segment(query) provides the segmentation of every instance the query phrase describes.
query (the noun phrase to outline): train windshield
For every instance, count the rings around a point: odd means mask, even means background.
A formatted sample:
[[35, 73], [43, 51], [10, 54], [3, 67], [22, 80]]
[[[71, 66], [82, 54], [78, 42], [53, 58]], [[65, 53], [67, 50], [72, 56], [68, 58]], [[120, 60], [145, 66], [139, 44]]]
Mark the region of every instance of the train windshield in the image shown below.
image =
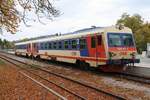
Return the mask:
[[134, 46], [134, 44], [132, 34], [126, 34], [112, 33], [108, 33], [108, 45], [112, 47], [116, 47], [125, 46]]

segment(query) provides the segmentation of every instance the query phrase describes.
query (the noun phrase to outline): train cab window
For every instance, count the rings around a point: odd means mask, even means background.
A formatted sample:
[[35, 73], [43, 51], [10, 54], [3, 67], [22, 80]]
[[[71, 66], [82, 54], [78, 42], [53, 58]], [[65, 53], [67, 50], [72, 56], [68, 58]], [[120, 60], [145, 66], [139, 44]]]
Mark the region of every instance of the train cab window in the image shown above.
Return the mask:
[[51, 43], [48, 43], [48, 49], [51, 49], [52, 47]]
[[60, 42], [62, 41], [58, 42], [58, 48], [61, 49], [62, 47], [62, 43]]
[[86, 47], [86, 39], [80, 39], [79, 41], [80, 49], [85, 49]]
[[97, 36], [97, 41], [98, 45], [102, 45], [102, 36], [100, 35]]
[[131, 34], [123, 34], [122, 36], [123, 46], [134, 46], [133, 38]]
[[69, 42], [67, 41], [65, 41], [64, 46], [65, 49], [68, 49], [69, 45]]
[[71, 41], [72, 49], [76, 49], [77, 47], [77, 41], [75, 40], [73, 40]]
[[91, 48], [95, 48], [96, 46], [96, 40], [94, 36], [92, 37], [91, 38]]
[[54, 42], [53, 45], [53, 49], [56, 49], [57, 47], [57, 42]]

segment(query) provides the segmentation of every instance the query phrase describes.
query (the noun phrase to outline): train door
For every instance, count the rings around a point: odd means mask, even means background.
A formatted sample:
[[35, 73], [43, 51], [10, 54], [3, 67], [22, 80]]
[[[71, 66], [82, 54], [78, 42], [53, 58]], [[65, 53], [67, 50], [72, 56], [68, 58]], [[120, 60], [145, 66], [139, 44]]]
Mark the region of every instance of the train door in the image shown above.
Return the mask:
[[87, 38], [88, 43], [89, 57], [93, 57], [95, 59], [93, 59], [95, 63], [96, 64], [93, 64], [97, 66], [99, 61], [101, 61], [99, 60], [105, 57], [104, 44], [103, 46], [102, 35], [100, 34], [95, 34], [91, 36], [89, 35]]
[[36, 55], [38, 52], [38, 44], [36, 43], [32, 43], [32, 54]]
[[79, 40], [79, 44], [80, 48], [79, 46], [80, 50], [80, 55], [85, 57], [89, 55], [88, 52], [87, 44], [86, 39], [86, 38], [80, 38]]
[[29, 44], [31, 43], [27, 44], [27, 52], [30, 53], [31, 53], [31, 44]]

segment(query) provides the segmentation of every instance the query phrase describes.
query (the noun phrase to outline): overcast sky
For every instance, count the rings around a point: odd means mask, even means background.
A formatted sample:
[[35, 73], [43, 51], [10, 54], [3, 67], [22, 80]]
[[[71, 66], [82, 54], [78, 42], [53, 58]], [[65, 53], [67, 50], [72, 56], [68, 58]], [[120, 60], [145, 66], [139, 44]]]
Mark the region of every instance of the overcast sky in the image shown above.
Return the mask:
[[44, 19], [43, 18], [44, 25], [38, 22], [39, 21], [34, 22], [32, 21], [28, 23], [33, 25], [31, 27], [27, 27], [22, 23], [20, 24], [19, 31], [15, 34], [13, 35], [9, 33], [5, 32], [4, 33], [3, 35], [0, 35], [0, 38], [6, 39], [11, 41], [13, 40], [17, 40], [27, 38], [40, 36], [57, 33], [59, 32], [64, 33], [70, 32], [79, 29], [90, 27], [93, 25], [98, 26], [108, 26], [115, 25], [116, 21], [120, 18], [123, 13], [126, 12], [131, 15], [137, 13], [141, 15], [144, 19], [144, 21], [149, 21], [150, 23], [150, 0], [53, 0], [55, 1], [54, 4], [62, 13], [62, 15], [60, 17], [56, 18], [52, 21], [51, 21]]

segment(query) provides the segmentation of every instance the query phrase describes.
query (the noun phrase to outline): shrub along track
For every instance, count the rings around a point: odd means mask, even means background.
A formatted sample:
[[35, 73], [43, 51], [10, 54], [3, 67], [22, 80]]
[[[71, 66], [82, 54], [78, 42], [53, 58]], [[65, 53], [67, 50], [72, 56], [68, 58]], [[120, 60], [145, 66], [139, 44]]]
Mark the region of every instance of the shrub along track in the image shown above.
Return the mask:
[[[115, 99], [113, 100], [120, 99], [118, 100], [123, 100], [127, 99], [123, 97], [118, 95], [112, 94], [114, 93], [107, 92], [104, 90], [98, 88], [91, 85], [86, 84], [81, 82], [78, 80], [73, 79], [60, 74], [54, 72], [48, 71], [45, 69], [38, 66], [34, 66], [26, 63], [24, 62], [19, 61], [4, 55], [0, 55], [0, 59], [1, 58], [8, 61], [9, 62], [14, 64], [30, 75], [31, 75], [37, 78], [35, 79], [39, 79], [39, 78], [56, 87], [56, 86], [62, 89], [66, 91], [67, 95], [68, 96], [64, 95], [69, 98], [69, 97], [73, 98], [72, 97], [80, 99], [94, 99], [107, 100], [111, 99], [109, 100]], [[62, 93], [63, 94], [61, 89], [60, 94]], [[51, 85], [46, 84], [49, 86]], [[67, 85], [68, 87], [65, 86]]]

